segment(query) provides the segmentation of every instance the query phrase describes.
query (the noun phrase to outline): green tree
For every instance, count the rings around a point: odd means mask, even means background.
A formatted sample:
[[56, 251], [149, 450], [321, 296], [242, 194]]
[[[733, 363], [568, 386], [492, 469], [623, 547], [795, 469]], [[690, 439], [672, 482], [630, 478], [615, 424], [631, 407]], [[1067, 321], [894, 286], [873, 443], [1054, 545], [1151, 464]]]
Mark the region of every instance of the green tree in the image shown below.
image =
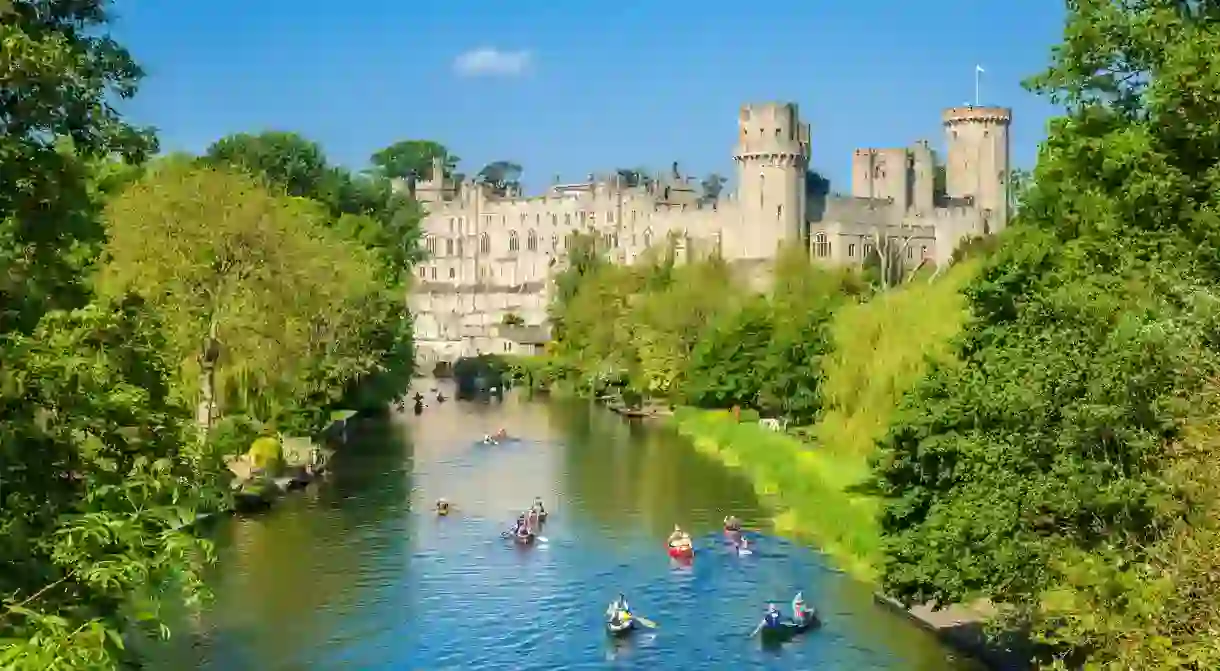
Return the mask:
[[[277, 196], [243, 173], [178, 163], [159, 166], [109, 204], [106, 213], [108, 239], [101, 289], [111, 296], [131, 292], [145, 297], [162, 319], [173, 359], [183, 363], [183, 386], [200, 402], [199, 423], [208, 429], [215, 418], [210, 403], [265, 420], [283, 420], [306, 398], [335, 386], [315, 377], [315, 371], [332, 369], [331, 379], [367, 372], [374, 366], [360, 341], [365, 309], [384, 287], [375, 276], [380, 264], [375, 254], [328, 227], [325, 209], [314, 201]], [[214, 370], [202, 364], [214, 346], [220, 359]]]
[[460, 160], [443, 145], [434, 141], [418, 140], [403, 140], [395, 143], [374, 153], [370, 160], [383, 176], [411, 181], [425, 180], [431, 177], [432, 164], [435, 158], [442, 158], [445, 176], [452, 177]]
[[1220, 98], [1215, 60], [1220, 44], [1220, 24], [1212, 4], [1148, 0], [1120, 3], [1070, 2], [1064, 36], [1047, 71], [1027, 84], [1067, 110], [1053, 122], [1016, 219], [981, 276], [967, 291], [976, 320], [961, 338], [957, 363], [941, 366], [910, 396], [885, 441], [877, 472], [889, 501], [881, 521], [887, 536], [885, 584], [907, 601], [947, 604], [985, 596], [1003, 606], [1006, 618], [1048, 646], [1047, 668], [1217, 668], [1220, 651], [1214, 632], [1219, 595], [1212, 576], [1220, 569], [1220, 494], [1214, 481], [1216, 457], [1217, 294], [1220, 193]]
[[523, 170], [521, 165], [509, 161], [501, 160], [492, 162], [483, 167], [476, 175], [476, 180], [480, 183], [488, 186], [495, 194], [503, 195], [511, 189], [520, 188], [520, 180]]
[[723, 192], [724, 187], [728, 179], [716, 173], [711, 173], [701, 180], [701, 199], [705, 202], [709, 203], [717, 201]]
[[327, 186], [326, 181], [335, 177], [329, 168], [325, 154], [320, 146], [296, 133], [276, 131], [269, 131], [258, 134], [241, 133], [227, 136], [208, 146], [203, 159], [211, 165], [237, 167], [284, 187], [290, 195], [300, 197], [315, 197]]

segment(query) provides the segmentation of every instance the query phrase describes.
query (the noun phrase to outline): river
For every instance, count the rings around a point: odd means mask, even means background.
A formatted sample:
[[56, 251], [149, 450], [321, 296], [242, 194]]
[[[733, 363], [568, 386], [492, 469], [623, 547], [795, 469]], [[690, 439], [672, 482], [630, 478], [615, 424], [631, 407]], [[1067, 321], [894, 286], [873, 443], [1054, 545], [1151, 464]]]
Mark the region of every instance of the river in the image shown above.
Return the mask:
[[[719, 521], [731, 511], [753, 527], [768, 519], [747, 482], [698, 453], [668, 429], [629, 423], [603, 410], [579, 403], [537, 403], [510, 397], [500, 404], [446, 402], [426, 409], [422, 416], [405, 415], [359, 424], [325, 482], [288, 496], [266, 515], [222, 520], [213, 531], [220, 561], [210, 580], [215, 600], [159, 650], [153, 668], [236, 670], [359, 669], [570, 669], [641, 668], [659, 665], [841, 670], [957, 671], [978, 668], [955, 658], [934, 637], [873, 602], [870, 589], [846, 577], [815, 551], [772, 537], [758, 536], [751, 556], [736, 556], [722, 546]], [[798, 588], [822, 614], [825, 626], [775, 650], [747, 638], [769, 598], [786, 605]], [[539, 495], [551, 512], [543, 544], [523, 548], [500, 538], [510, 519]], [[635, 611], [660, 625], [616, 643], [602, 629], [602, 610], [619, 591], [626, 593]], [[664, 553], [664, 540], [676, 522], [695, 536], [697, 555], [690, 566], [677, 565]], [[476, 441], [503, 426], [515, 440], [499, 446], [482, 446]], [[443, 495], [454, 503], [454, 513], [443, 519], [432, 514], [432, 502]]]

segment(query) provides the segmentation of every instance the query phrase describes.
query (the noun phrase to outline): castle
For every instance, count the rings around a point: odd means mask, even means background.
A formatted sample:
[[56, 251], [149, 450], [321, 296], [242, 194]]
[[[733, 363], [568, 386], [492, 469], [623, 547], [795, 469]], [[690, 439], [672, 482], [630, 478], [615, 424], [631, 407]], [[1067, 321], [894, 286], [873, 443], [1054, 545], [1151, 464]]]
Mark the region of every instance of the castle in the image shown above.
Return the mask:
[[783, 243], [799, 242], [817, 262], [836, 265], [858, 264], [884, 256], [899, 273], [928, 264], [944, 267], [963, 239], [1000, 231], [1009, 218], [1009, 133], [1011, 109], [995, 107], [959, 107], [945, 110], [942, 116], [947, 149], [942, 192], [936, 188], [937, 157], [925, 140], [905, 148], [856, 150], [852, 160], [851, 195], [809, 195], [806, 176], [810, 157], [810, 130], [794, 104], [767, 103], [742, 106], [734, 155], [737, 170], [735, 194], [710, 198], [692, 178], [679, 174], [676, 163], [671, 173], [629, 184], [622, 176], [596, 177], [578, 184], [555, 184], [543, 195], [526, 197], [514, 189], [502, 193], [468, 179], [460, 184], [446, 177], [441, 160], [435, 161], [429, 179], [408, 186], [427, 211], [422, 227], [428, 258], [418, 266], [418, 280], [410, 296], [419, 357], [425, 366], [479, 353], [534, 352], [544, 343], [551, 274], [564, 260], [573, 235], [593, 232], [614, 261], [631, 264], [652, 246], [670, 239], [680, 255], [715, 252], [738, 267], [764, 267]]

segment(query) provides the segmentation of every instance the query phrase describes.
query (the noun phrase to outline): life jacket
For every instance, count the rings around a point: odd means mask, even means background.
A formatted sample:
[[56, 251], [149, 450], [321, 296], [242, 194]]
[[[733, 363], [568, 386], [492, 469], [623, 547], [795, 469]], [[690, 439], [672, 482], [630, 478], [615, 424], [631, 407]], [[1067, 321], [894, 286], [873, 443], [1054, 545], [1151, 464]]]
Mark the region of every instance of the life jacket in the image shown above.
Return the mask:
[[780, 621], [780, 615], [778, 611], [768, 611], [765, 616], [764, 620], [767, 626], [775, 626], [779, 625]]

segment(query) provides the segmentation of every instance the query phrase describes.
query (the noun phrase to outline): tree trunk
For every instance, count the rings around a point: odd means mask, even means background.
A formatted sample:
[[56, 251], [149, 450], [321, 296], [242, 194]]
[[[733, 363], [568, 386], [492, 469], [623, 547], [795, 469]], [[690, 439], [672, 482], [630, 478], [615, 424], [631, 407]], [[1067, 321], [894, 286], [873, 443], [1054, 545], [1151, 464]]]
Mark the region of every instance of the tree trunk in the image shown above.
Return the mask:
[[208, 336], [204, 344], [200, 359], [201, 366], [200, 383], [200, 399], [196, 417], [202, 440], [206, 442], [215, 419], [215, 369], [219, 353], [219, 345], [216, 337], [218, 328], [214, 318], [210, 324]]

